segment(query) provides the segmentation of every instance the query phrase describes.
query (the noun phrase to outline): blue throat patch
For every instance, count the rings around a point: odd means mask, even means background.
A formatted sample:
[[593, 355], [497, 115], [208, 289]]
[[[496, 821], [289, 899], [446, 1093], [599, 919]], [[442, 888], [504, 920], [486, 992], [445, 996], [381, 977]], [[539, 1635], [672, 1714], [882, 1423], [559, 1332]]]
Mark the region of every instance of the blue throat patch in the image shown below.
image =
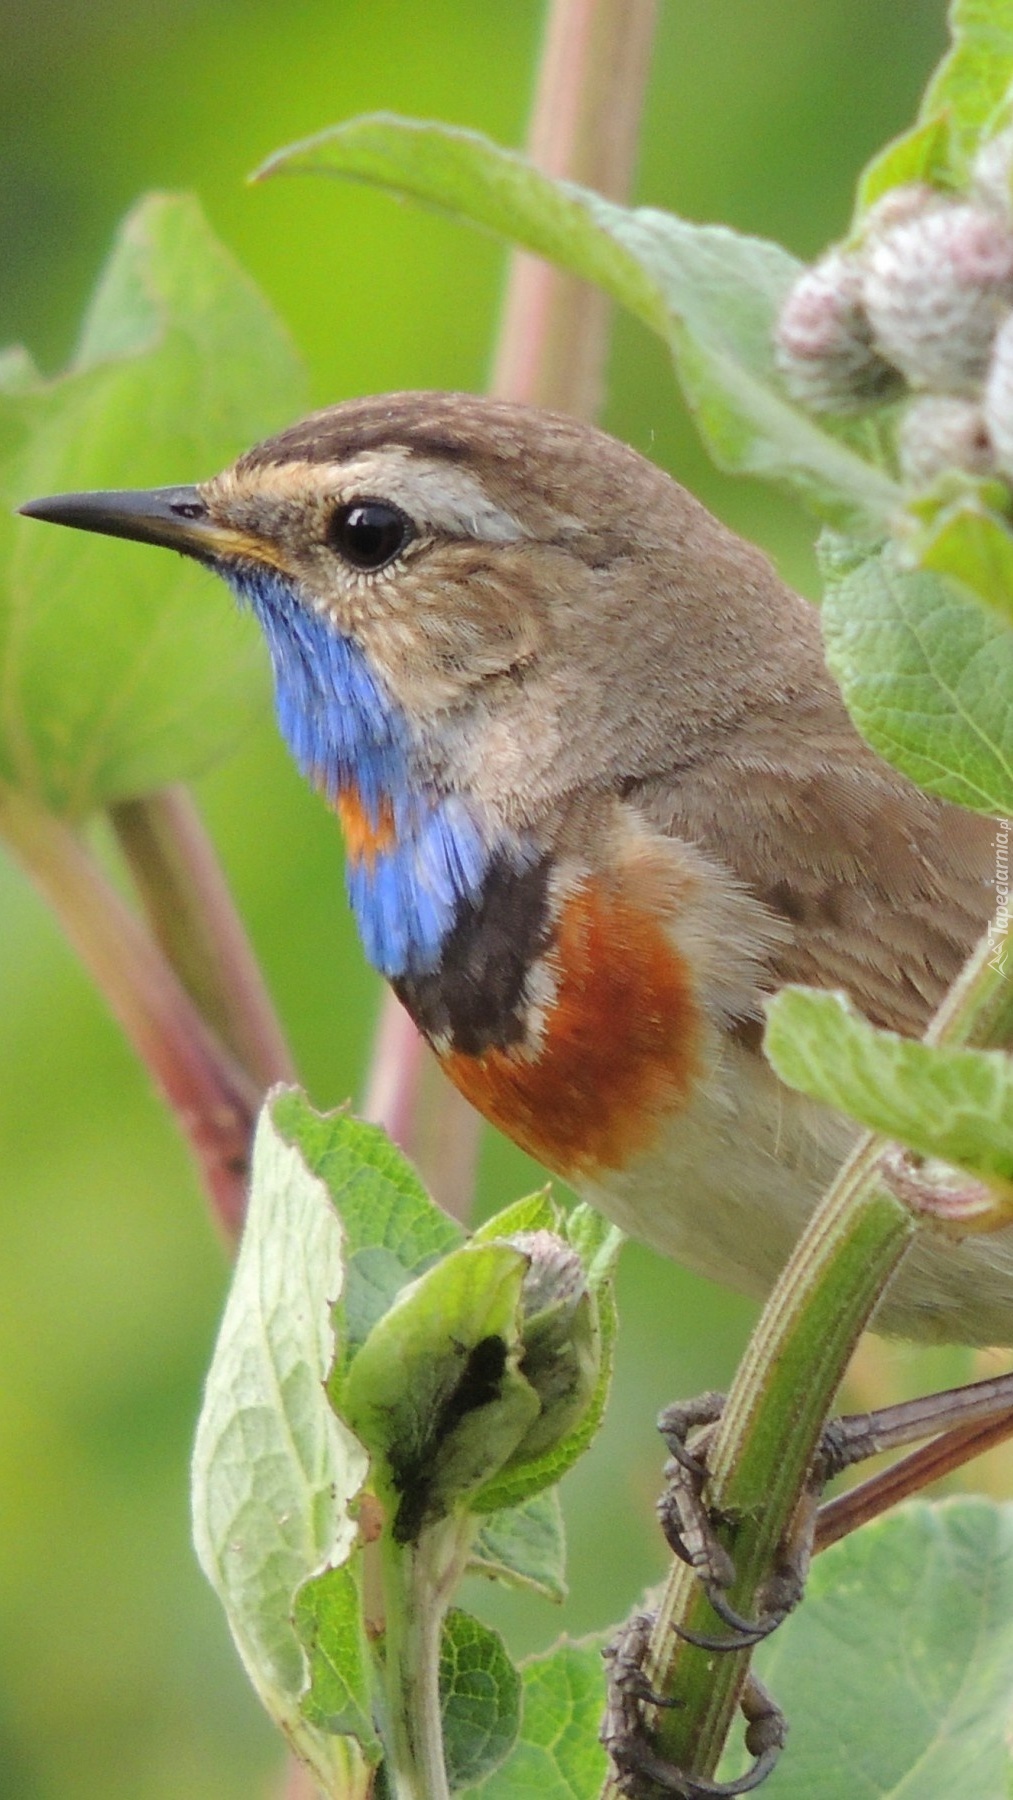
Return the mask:
[[303, 775], [333, 798], [345, 787], [355, 792], [374, 830], [390, 821], [393, 842], [370, 858], [346, 865], [348, 894], [368, 958], [389, 979], [433, 970], [461, 904], [479, 898], [495, 847], [486, 841], [463, 799], [427, 787], [412, 734], [402, 711], [385, 691], [358, 645], [300, 602], [290, 585], [276, 572], [247, 563], [220, 569], [240, 600], [249, 605], [265, 634], [273, 666], [276, 709], [281, 731]]

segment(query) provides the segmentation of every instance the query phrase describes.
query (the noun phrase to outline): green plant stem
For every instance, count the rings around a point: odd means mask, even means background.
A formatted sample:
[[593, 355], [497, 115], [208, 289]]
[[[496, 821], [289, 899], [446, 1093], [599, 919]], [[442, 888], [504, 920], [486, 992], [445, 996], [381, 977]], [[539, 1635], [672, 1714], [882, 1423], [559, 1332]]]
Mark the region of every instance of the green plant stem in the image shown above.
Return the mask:
[[439, 1681], [442, 1626], [452, 1595], [462, 1574], [474, 1531], [474, 1524], [465, 1514], [426, 1529], [415, 1544], [400, 1547], [386, 1530], [380, 1548], [386, 1627], [384, 1639], [384, 1740], [387, 1778], [395, 1800], [450, 1800], [444, 1753]]
[[209, 1028], [152, 937], [108, 881], [77, 832], [36, 803], [0, 785], [0, 834], [56, 914], [67, 936], [169, 1104], [193, 1152], [219, 1222], [228, 1237], [236, 1236], [243, 1217], [251, 1138], [259, 1100], [259, 1090]]
[[[822, 1430], [855, 1345], [922, 1218], [886, 1189], [880, 1175], [884, 1141], [870, 1134], [859, 1143], [815, 1213], [772, 1292], [736, 1376], [708, 1454], [708, 1504], [724, 1522], [718, 1534], [734, 1560], [737, 1580], [727, 1596], [736, 1610], [753, 1617], [800, 1503]], [[678, 1562], [669, 1576], [652, 1638], [649, 1676], [658, 1693], [680, 1698], [680, 1707], [659, 1711], [655, 1728], [659, 1750], [686, 1773], [712, 1776], [732, 1725], [749, 1662], [749, 1652], [713, 1655], [679, 1639], [672, 1623], [712, 1635], [727, 1635], [690, 1570]], [[1013, 1033], [1013, 1006], [1003, 956], [1010, 934], [985, 938], [944, 1000], [926, 1035], [931, 1042], [1003, 1046]], [[604, 1792], [619, 1793], [611, 1782]]]
[[189, 791], [180, 784], [111, 806], [108, 814], [155, 938], [207, 1022], [260, 1087], [296, 1080], [295, 1065], [220, 865]]

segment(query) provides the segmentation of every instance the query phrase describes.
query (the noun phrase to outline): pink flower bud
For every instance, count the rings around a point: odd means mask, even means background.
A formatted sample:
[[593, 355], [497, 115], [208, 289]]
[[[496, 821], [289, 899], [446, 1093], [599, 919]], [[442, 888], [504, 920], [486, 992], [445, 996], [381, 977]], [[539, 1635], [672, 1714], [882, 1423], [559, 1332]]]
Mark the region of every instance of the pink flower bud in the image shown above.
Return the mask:
[[836, 248], [798, 278], [783, 306], [775, 333], [775, 359], [793, 396], [802, 404], [815, 411], [851, 411], [885, 397], [897, 384], [897, 375], [873, 350], [868, 323], [861, 302], [861, 272], [854, 260]]
[[1007, 216], [1013, 215], [1013, 127], [1008, 127], [980, 145], [972, 167], [971, 194], [979, 203]]
[[938, 203], [941, 197], [937, 190], [924, 183], [909, 183], [890, 188], [870, 207], [861, 220], [861, 232], [863, 245], [871, 238], [924, 213], [927, 208]]
[[898, 447], [901, 466], [906, 483], [915, 488], [925, 487], [945, 471], [955, 469], [978, 475], [987, 475], [995, 472], [995, 460], [981, 405], [974, 401], [955, 395], [925, 395], [913, 398], [905, 410], [898, 435]]
[[1001, 217], [970, 204], [938, 196], [913, 215], [869, 235], [861, 251], [865, 272], [862, 293], [876, 350], [905, 375], [913, 387], [943, 392], [973, 394], [983, 380], [998, 323], [1013, 301], [1013, 231]]

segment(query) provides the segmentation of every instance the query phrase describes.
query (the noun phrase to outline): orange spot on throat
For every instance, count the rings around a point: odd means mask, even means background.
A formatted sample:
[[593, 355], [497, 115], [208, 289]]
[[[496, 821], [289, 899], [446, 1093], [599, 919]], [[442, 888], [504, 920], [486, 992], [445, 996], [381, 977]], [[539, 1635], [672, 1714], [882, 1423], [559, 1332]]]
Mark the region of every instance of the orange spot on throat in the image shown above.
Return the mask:
[[550, 961], [557, 993], [546, 1018], [541, 1046], [534, 1056], [514, 1048], [494, 1049], [474, 1058], [453, 1051], [442, 1060], [446, 1073], [477, 1109], [547, 1167], [569, 1179], [623, 1167], [654, 1142], [666, 1118], [686, 1101], [695, 1076], [698, 1020], [690, 968], [677, 951], [663, 922], [619, 883], [597, 877], [584, 882], [565, 900]]
[[348, 859], [355, 865], [365, 864], [370, 871], [374, 868], [378, 857], [395, 846], [396, 838], [393, 812], [389, 800], [383, 799], [376, 817], [367, 809], [357, 788], [346, 786], [339, 790], [335, 804], [343, 828]]

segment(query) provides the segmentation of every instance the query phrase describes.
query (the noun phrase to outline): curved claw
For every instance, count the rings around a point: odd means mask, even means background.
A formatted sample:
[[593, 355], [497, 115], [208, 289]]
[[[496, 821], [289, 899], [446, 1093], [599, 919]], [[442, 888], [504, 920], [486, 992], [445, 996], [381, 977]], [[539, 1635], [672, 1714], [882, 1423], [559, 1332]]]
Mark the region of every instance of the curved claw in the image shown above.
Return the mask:
[[786, 1615], [782, 1610], [772, 1611], [755, 1620], [749, 1620], [735, 1610], [718, 1590], [707, 1589], [707, 1599], [712, 1608], [733, 1633], [752, 1642], [760, 1642], [772, 1633], [783, 1621]]
[[691, 1776], [665, 1760], [645, 1744], [626, 1745], [618, 1756], [614, 1748], [612, 1757], [631, 1773], [645, 1777], [664, 1792], [677, 1796], [679, 1800], [732, 1800], [757, 1788], [767, 1779], [778, 1759], [784, 1741], [769, 1744], [756, 1756], [750, 1767], [743, 1775], [728, 1782], [713, 1782], [706, 1778]]
[[770, 1625], [750, 1633], [739, 1632], [732, 1636], [720, 1637], [694, 1631], [673, 1621], [671, 1627], [674, 1634], [682, 1640], [702, 1650], [714, 1653], [724, 1653], [740, 1651], [753, 1648], [764, 1640], [776, 1626]]
[[749, 1620], [735, 1610], [724, 1598], [720, 1590], [709, 1584], [704, 1584], [708, 1602], [712, 1609], [729, 1628], [731, 1636], [724, 1638], [695, 1632], [672, 1621], [672, 1629], [677, 1636], [699, 1648], [713, 1652], [728, 1652], [751, 1648], [765, 1640], [782, 1623], [785, 1616], [784, 1612], [772, 1612], [758, 1620]]
[[708, 1472], [706, 1463], [691, 1452], [682, 1438], [674, 1434], [670, 1435], [665, 1434], [665, 1444], [673, 1461], [688, 1473], [697, 1485], [702, 1486], [706, 1480]]

